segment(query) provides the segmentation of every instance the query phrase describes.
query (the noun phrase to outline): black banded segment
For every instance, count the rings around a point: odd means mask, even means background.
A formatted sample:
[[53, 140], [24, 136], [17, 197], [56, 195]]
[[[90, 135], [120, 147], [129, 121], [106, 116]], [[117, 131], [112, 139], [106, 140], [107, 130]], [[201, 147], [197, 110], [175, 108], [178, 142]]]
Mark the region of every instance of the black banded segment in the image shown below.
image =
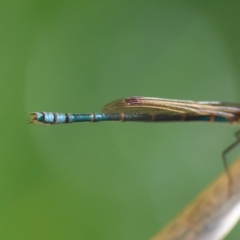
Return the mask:
[[45, 112], [41, 112], [42, 116], [42, 122], [45, 123], [47, 123], [45, 121], [46, 115], [45, 117]]
[[58, 117], [59, 116], [55, 113], [53, 113], [54, 118], [53, 119], [53, 124], [56, 123], [57, 123]]
[[66, 118], [65, 123], [69, 123], [70, 122], [69, 115], [70, 114], [65, 114]]

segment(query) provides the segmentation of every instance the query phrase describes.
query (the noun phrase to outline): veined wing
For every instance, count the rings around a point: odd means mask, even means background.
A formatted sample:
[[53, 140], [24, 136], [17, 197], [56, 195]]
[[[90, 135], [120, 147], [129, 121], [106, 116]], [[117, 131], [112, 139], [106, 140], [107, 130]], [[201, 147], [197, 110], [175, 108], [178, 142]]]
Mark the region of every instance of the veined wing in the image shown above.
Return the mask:
[[240, 104], [231, 103], [213, 102], [202, 102], [182, 100], [173, 100], [160, 98], [140, 97], [128, 97], [130, 98], [121, 99], [111, 102], [104, 106], [103, 111], [105, 113], [146, 113], [159, 114], [176, 115], [180, 114], [197, 115], [208, 115], [219, 116], [235, 120], [240, 114]]

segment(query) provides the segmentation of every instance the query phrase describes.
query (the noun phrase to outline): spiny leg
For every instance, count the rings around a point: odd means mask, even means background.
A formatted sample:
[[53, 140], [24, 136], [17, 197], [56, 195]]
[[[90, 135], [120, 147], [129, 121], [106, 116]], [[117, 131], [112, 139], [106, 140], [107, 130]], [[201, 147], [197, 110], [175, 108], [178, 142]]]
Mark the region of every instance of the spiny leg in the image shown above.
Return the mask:
[[227, 157], [226, 157], [228, 153], [232, 151], [239, 143], [240, 145], [240, 131], [239, 129], [236, 133], [235, 131], [235, 137], [238, 139], [229, 146], [222, 152], [222, 156], [225, 170], [229, 180], [229, 196], [230, 196], [232, 192], [233, 180], [233, 179], [230, 172], [229, 171]]

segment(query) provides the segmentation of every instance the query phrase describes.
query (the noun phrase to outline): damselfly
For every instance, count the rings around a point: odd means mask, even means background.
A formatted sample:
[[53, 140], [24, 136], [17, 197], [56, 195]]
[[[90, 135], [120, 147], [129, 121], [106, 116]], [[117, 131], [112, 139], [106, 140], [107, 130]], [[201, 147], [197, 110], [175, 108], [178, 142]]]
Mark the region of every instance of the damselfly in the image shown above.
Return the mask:
[[[30, 123], [57, 124], [65, 123], [86, 122], [114, 121], [118, 121], [125, 122], [123, 121], [142, 122], [159, 122], [182, 121], [182, 122], [189, 121], [199, 121], [240, 123], [240, 104], [219, 102], [200, 102], [194, 101], [174, 100], [158, 98], [144, 97], [128, 97], [130, 98], [120, 99], [106, 104], [103, 108], [102, 113], [77, 114], [46, 112], [32, 112]], [[229, 178], [229, 182], [231, 182], [231, 177], [228, 172], [226, 154], [240, 142], [240, 132], [236, 132], [237, 140], [226, 149], [223, 151], [222, 155], [225, 168]]]

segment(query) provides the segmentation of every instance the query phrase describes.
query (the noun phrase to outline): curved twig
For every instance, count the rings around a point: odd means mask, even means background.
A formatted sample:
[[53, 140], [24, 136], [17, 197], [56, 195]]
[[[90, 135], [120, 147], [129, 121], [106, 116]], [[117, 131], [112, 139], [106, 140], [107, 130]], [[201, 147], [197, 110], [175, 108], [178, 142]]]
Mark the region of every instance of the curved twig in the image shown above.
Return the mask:
[[240, 158], [229, 168], [233, 180], [232, 184], [231, 195], [229, 195], [229, 183], [226, 171], [221, 175], [208, 187], [189, 205], [186, 208], [179, 216], [162, 229], [160, 233], [153, 237], [152, 240], [204, 240], [216, 240], [223, 239], [232, 229], [240, 218]]

